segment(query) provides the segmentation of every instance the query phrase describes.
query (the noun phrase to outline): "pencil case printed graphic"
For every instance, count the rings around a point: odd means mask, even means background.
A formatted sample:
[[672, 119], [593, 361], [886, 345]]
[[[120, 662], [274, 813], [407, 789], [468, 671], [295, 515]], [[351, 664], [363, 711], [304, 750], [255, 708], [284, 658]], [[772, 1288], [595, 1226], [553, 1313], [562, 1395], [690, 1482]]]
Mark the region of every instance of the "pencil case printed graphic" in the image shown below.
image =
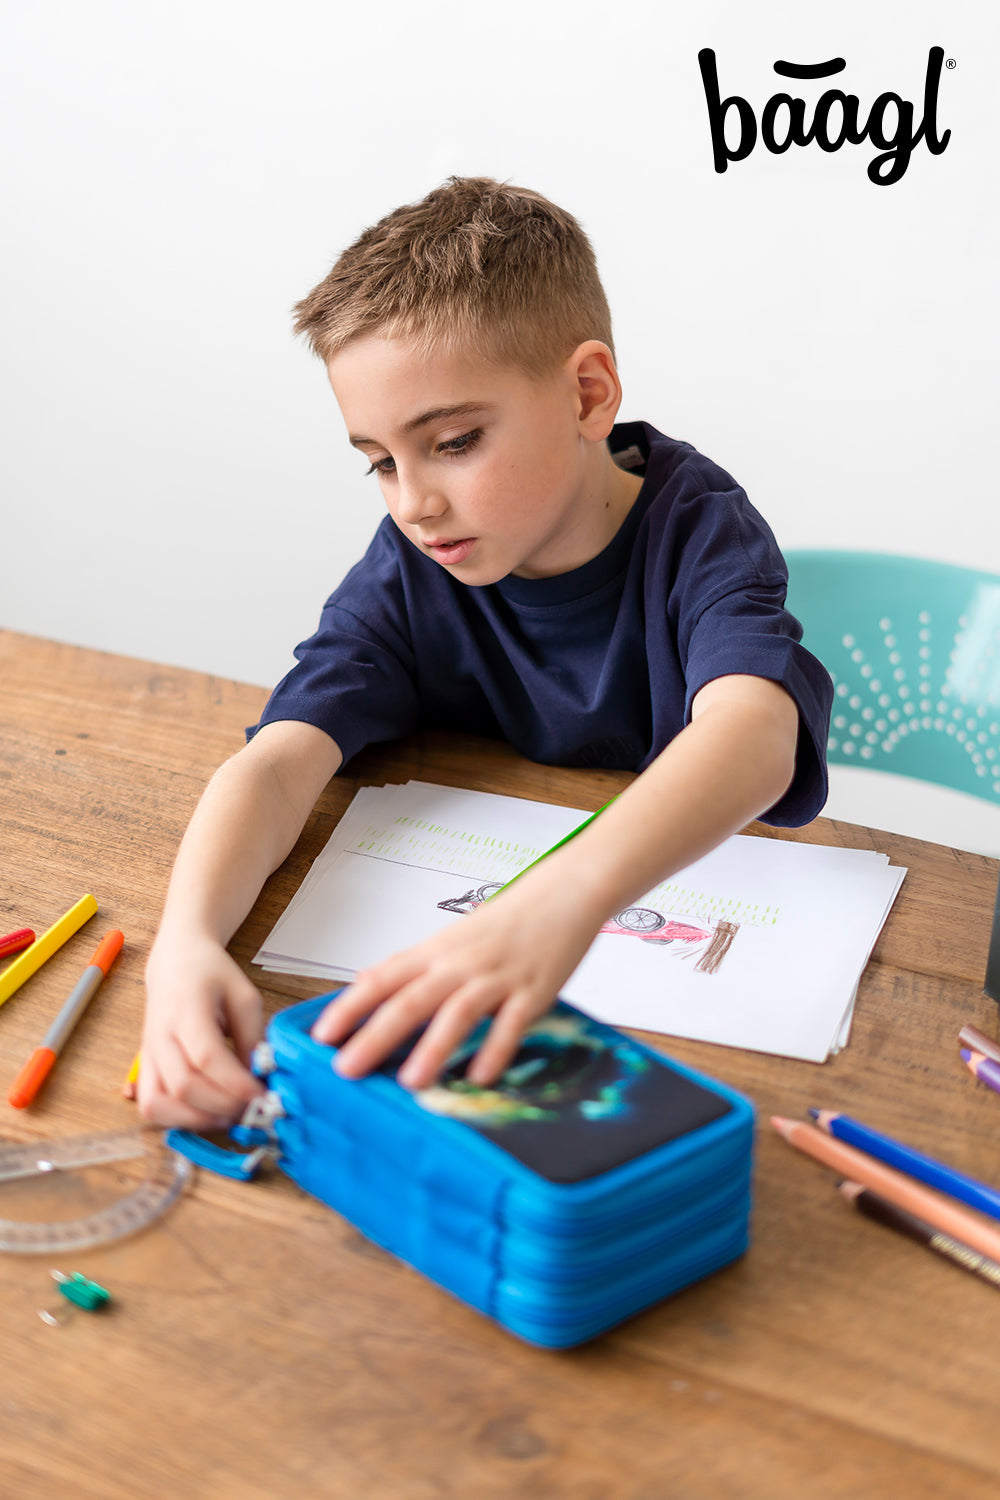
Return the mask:
[[453, 1057], [439, 1084], [414, 1096], [395, 1082], [396, 1056], [363, 1081], [343, 1080], [331, 1067], [337, 1049], [315, 1041], [308, 1032], [333, 994], [290, 1007], [272, 1018], [254, 1066], [269, 1088], [230, 1133], [247, 1154], [224, 1150], [187, 1131], [170, 1131], [168, 1142], [200, 1164], [234, 1177], [251, 1176], [264, 1157], [270, 1157], [297, 1183], [354, 1224], [363, 1234], [526, 1341], [553, 1348], [578, 1344], [728, 1264], [744, 1252], [748, 1240], [753, 1112], [745, 1098], [560, 1002], [527, 1032], [520, 1051], [498, 1084], [486, 1090], [467, 1083], [464, 1067], [478, 1043], [476, 1034]]

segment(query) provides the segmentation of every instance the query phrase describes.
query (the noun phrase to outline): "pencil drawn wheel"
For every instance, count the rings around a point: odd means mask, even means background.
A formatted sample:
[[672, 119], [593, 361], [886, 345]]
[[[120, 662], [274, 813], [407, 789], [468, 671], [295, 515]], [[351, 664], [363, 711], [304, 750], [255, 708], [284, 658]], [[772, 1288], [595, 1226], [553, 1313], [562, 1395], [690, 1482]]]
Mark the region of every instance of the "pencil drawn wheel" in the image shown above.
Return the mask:
[[460, 896], [446, 899], [437, 903], [438, 909], [464, 914], [468, 913], [497, 892], [503, 889], [503, 883], [497, 882], [489, 882], [477, 888], [471, 888]]
[[665, 925], [666, 920], [664, 916], [652, 909], [637, 907], [625, 909], [616, 916], [616, 922], [630, 932], [647, 934], [658, 930]]

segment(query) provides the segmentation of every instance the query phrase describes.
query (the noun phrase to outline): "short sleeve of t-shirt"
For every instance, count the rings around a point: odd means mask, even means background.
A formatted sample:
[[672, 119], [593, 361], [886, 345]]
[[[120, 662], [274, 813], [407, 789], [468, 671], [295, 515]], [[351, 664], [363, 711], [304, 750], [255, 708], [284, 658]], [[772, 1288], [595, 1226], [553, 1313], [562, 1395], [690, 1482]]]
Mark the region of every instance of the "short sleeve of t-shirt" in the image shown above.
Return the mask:
[[421, 721], [412, 646], [409, 638], [403, 584], [391, 539], [383, 523], [364, 556], [325, 603], [316, 633], [294, 649], [298, 664], [276, 686], [253, 733], [265, 724], [282, 720], [299, 720], [314, 724], [333, 737], [342, 752], [344, 765], [367, 744], [398, 738], [414, 731]]
[[823, 666], [801, 645], [802, 627], [784, 606], [788, 571], [769, 527], [728, 473], [688, 447], [686, 453], [674, 455], [671, 473], [650, 513], [646, 568], [671, 581], [666, 601], [670, 638], [675, 644], [684, 680], [684, 721], [689, 722], [693, 698], [709, 681], [731, 674], [758, 676], [782, 685], [799, 707], [800, 724], [795, 775], [788, 791], [763, 819], [777, 826], [797, 826], [817, 815], [825, 801], [827, 784], [825, 754], [833, 686]]

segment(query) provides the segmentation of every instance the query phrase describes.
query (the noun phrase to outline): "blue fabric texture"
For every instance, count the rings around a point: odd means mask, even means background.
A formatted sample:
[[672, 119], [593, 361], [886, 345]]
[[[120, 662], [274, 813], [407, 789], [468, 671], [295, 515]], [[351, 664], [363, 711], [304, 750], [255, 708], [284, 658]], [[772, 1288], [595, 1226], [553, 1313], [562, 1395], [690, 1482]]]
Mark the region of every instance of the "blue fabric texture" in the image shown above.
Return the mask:
[[799, 826], [819, 814], [827, 795], [825, 755], [833, 687], [825, 668], [802, 647], [800, 623], [784, 608], [788, 572], [771, 531], [731, 476], [687, 444], [665, 436], [646, 423], [617, 424], [609, 442], [615, 455], [630, 452], [643, 478], [642, 490], [616, 536], [600, 554], [576, 570], [546, 579], [506, 578], [483, 588], [463, 585], [406, 539], [387, 516], [363, 557], [327, 601], [316, 634], [296, 648], [297, 664], [272, 693], [259, 724], [291, 719], [314, 723], [339, 743], [346, 764], [363, 746], [434, 726], [504, 739], [529, 759], [548, 764], [642, 771], [684, 726], [697, 691], [719, 675], [757, 675], [783, 685], [798, 705], [800, 720], [796, 773], [788, 792], [763, 820], [779, 826]]

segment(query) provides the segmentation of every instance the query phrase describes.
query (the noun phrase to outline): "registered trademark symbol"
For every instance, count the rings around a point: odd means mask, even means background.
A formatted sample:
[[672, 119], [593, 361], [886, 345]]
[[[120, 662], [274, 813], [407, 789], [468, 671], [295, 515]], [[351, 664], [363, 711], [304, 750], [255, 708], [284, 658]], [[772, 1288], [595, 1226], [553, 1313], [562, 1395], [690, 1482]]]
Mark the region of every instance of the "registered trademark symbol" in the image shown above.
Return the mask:
[[947, 58], [945, 65], [947, 69], [952, 70], [957, 66], [955, 58]]

